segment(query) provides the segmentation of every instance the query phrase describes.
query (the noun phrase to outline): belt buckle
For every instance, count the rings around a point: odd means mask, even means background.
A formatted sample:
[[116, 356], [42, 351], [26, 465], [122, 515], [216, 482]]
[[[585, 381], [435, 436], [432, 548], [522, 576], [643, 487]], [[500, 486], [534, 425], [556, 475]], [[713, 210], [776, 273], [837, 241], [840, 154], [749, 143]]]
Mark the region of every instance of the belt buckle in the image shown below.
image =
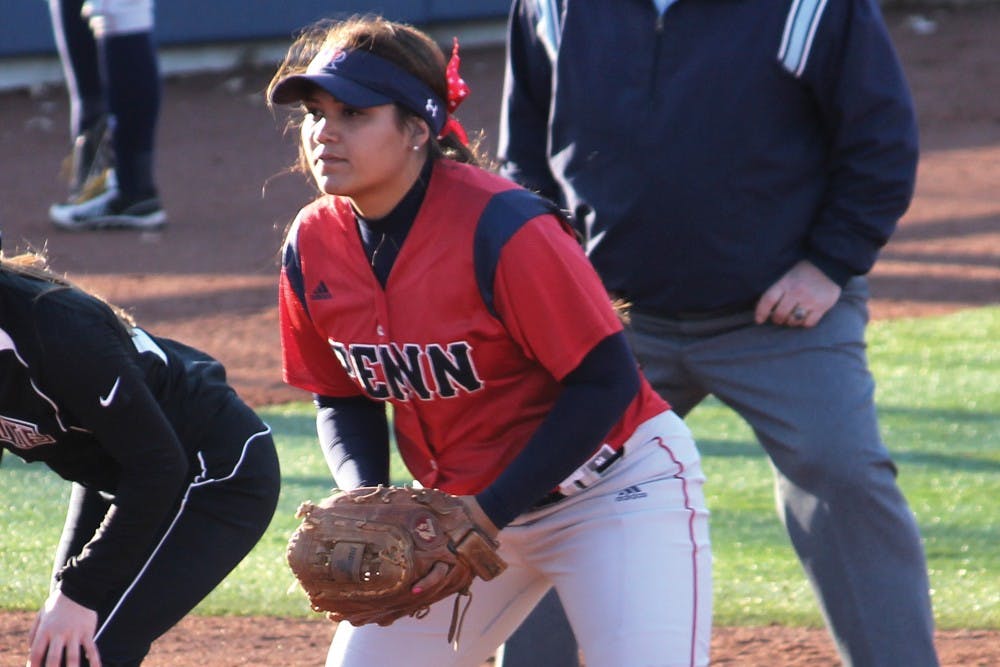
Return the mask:
[[757, 302], [746, 302], [707, 310], [695, 311], [682, 311], [671, 315], [669, 319], [693, 322], [702, 322], [708, 320], [718, 319], [740, 314], [754, 311]]

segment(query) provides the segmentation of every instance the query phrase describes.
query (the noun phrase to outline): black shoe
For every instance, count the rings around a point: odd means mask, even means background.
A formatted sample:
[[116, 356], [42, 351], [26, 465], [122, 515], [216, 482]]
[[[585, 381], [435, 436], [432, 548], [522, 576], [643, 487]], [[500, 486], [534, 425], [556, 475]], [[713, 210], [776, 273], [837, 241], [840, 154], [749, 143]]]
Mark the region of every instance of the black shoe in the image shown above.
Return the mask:
[[110, 189], [86, 201], [76, 204], [53, 205], [50, 209], [50, 217], [55, 225], [63, 229], [75, 231], [108, 228], [151, 230], [162, 228], [167, 223], [167, 216], [156, 196], [141, 199], [127, 200], [115, 189]]

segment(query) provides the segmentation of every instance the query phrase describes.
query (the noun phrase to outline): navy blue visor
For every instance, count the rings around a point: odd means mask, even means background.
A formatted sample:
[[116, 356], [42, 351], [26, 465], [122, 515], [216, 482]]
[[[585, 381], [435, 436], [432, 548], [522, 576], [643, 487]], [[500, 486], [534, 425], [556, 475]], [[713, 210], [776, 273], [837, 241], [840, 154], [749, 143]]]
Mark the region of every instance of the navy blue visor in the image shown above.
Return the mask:
[[443, 101], [424, 83], [398, 66], [367, 51], [355, 50], [323, 51], [312, 60], [305, 73], [286, 77], [275, 86], [271, 93], [271, 102], [275, 104], [294, 104], [306, 98], [314, 87], [319, 87], [344, 104], [359, 108], [365, 108], [393, 103], [398, 103], [425, 120], [435, 135], [440, 133], [447, 119], [447, 110]]

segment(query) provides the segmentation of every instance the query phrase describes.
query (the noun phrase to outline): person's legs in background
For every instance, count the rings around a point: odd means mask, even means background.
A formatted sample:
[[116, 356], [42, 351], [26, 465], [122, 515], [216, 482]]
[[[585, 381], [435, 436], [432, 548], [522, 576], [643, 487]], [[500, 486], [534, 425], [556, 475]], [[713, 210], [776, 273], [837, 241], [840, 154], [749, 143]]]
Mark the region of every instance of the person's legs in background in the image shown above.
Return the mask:
[[874, 401], [874, 385], [865, 354], [864, 332], [867, 321], [867, 288], [864, 279], [855, 279], [846, 285], [838, 302], [813, 329], [794, 329], [767, 324], [734, 327], [724, 322], [702, 322], [703, 331], [690, 332], [691, 325], [632, 317], [631, 345], [651, 382], [682, 414], [689, 408], [688, 395], [673, 395], [670, 384], [660, 384], [657, 369], [674, 369], [663, 377], [682, 375], [683, 385], [714, 394], [749, 423], [775, 467], [777, 508], [818, 600], [822, 612], [845, 665], [880, 667], [937, 665], [926, 563], [917, 524], [896, 482], [896, 468], [880, 436]]
[[118, 187], [123, 197], [130, 202], [157, 196], [153, 170], [155, 131], [160, 108], [161, 84], [157, 58], [150, 30], [134, 33], [97, 35], [106, 66], [108, 104], [115, 121], [113, 139], [117, 167]]
[[813, 329], [796, 329], [767, 325], [751, 327], [687, 348], [684, 361], [711, 392], [749, 423], [775, 466], [777, 509], [811, 585], [844, 664], [863, 667], [937, 666], [927, 568], [917, 523], [897, 483], [896, 468], [880, 436], [874, 399], [875, 385], [865, 354], [864, 332], [867, 321], [867, 288], [863, 278], [847, 284], [839, 301]]
[[108, 105], [101, 77], [98, 47], [90, 27], [81, 15], [83, 0], [50, 0], [49, 6], [55, 41], [63, 69], [70, 105], [70, 135], [72, 139], [72, 151], [64, 168], [69, 181], [69, 191], [66, 204], [78, 204], [104, 192], [109, 184], [112, 155], [108, 122]]
[[[153, 23], [153, 0], [106, 0], [88, 3], [86, 17], [69, 17], [80, 2], [63, 0], [51, 0], [53, 4], [53, 21], [57, 15], [64, 28], [72, 24], [75, 38], [65, 40], [65, 59], [84, 58], [89, 55], [99, 63], [97, 81], [100, 85], [101, 98], [110, 117], [115, 182], [99, 196], [51, 208], [50, 216], [56, 225], [65, 229], [91, 229], [103, 227], [159, 228], [167, 221], [160, 203], [154, 176], [155, 135], [160, 108], [161, 82], [157, 55], [152, 35]], [[79, 30], [79, 23], [92, 33], [93, 53]], [[93, 83], [92, 69], [87, 68], [87, 86]], [[84, 49], [81, 56], [72, 51], [77, 45]], [[65, 1], [66, 5], [54, 6]]]

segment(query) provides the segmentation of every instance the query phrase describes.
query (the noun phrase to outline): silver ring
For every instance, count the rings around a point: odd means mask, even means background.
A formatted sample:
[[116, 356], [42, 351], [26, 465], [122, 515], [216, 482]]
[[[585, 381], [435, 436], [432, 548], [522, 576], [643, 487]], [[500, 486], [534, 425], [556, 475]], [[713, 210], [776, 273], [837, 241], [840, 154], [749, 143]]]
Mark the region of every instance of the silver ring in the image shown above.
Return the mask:
[[797, 304], [793, 309], [791, 313], [792, 319], [797, 320], [802, 320], [806, 318], [809, 312]]

